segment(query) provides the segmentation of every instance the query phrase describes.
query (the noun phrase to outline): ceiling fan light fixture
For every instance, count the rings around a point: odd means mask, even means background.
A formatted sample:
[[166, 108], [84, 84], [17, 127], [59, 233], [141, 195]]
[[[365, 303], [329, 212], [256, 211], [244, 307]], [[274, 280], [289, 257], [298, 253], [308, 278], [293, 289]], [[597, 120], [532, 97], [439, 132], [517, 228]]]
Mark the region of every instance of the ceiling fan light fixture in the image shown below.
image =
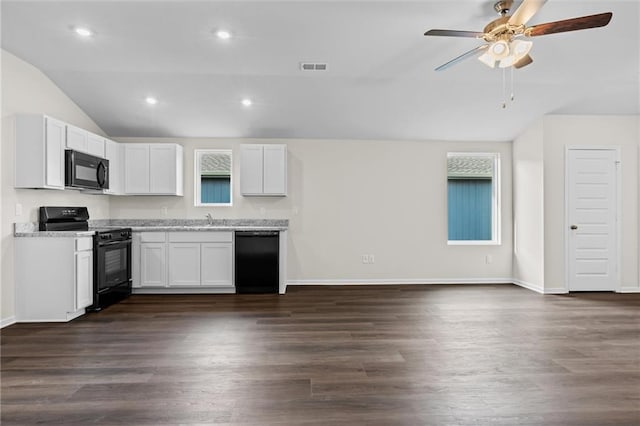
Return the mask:
[[504, 58], [508, 56], [510, 52], [509, 46], [507, 42], [503, 40], [500, 40], [493, 43], [490, 47], [489, 51], [496, 61]]
[[491, 68], [495, 68], [496, 64], [497, 63], [505, 58], [510, 54], [510, 50], [509, 45], [506, 40], [498, 40], [498, 41], [491, 43], [485, 53], [478, 57], [479, 60]]
[[491, 68], [495, 68], [496, 60], [491, 53], [487, 52], [484, 53], [477, 58], [486, 65]]
[[499, 67], [504, 68], [512, 66], [519, 61], [529, 53], [531, 49], [533, 44], [531, 41], [519, 40], [515, 40], [510, 43], [510, 48], [511, 54], [506, 57], [500, 61]]

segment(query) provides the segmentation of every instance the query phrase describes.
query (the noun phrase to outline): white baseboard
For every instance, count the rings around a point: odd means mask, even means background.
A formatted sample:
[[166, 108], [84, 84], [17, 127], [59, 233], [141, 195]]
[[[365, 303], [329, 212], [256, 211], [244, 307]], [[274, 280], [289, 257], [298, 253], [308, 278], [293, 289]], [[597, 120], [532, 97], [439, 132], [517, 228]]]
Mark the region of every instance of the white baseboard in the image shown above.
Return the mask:
[[526, 289], [542, 294], [544, 294], [544, 289], [542, 285], [530, 283], [522, 280], [517, 279], [513, 278], [513, 284], [517, 285]]
[[236, 292], [235, 287], [229, 288], [230, 287], [210, 288], [148, 288], [132, 288], [132, 294], [232, 294]]
[[622, 293], [640, 293], [640, 287], [636, 286], [632, 287], [623, 287], [617, 292]]
[[287, 285], [374, 285], [409, 285], [413, 284], [420, 285], [427, 284], [431, 285], [444, 284], [513, 284], [513, 279], [509, 278], [478, 278], [474, 279], [462, 278], [457, 278], [453, 279], [333, 279], [288, 280]]
[[568, 289], [563, 287], [558, 287], [560, 288], [554, 288], [544, 289], [544, 294], [565, 294], [569, 293]]
[[5, 327], [13, 324], [16, 323], [16, 319], [15, 316], [10, 316], [12, 317], [5, 318], [0, 320], [0, 328], [4, 328]]

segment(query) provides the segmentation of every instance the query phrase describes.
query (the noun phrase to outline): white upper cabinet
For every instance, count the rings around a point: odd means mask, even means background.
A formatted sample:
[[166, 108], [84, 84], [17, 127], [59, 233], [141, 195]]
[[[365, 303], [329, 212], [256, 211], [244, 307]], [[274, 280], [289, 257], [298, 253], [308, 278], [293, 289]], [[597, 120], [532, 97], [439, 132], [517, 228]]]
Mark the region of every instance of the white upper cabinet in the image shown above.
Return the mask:
[[124, 162], [125, 166], [124, 171], [124, 189], [126, 194], [149, 194], [149, 144], [124, 144]]
[[240, 170], [241, 186], [241, 191], [243, 195], [263, 194], [263, 150], [262, 145], [242, 145], [241, 150], [241, 166]]
[[66, 142], [66, 149], [74, 150], [79, 151], [84, 153], [88, 153], [88, 132], [85, 130], [71, 125], [67, 125]]
[[150, 158], [149, 164], [150, 170], [150, 186], [149, 193], [154, 194], [183, 195], [183, 150], [182, 146], [175, 144], [150, 144], [150, 148], [149, 152]]
[[287, 149], [286, 145], [264, 145], [264, 155], [263, 160], [264, 164], [263, 171], [263, 188], [264, 194], [273, 195], [286, 195], [287, 191]]
[[105, 193], [113, 195], [121, 195], [124, 193], [123, 182], [124, 169], [123, 158], [123, 151], [122, 144], [109, 140], [105, 140], [105, 157], [109, 162], [109, 189], [105, 190]]
[[105, 138], [96, 134], [87, 131], [78, 127], [67, 124], [66, 141], [65, 148], [81, 152], [101, 158], [105, 158]]
[[92, 133], [88, 133], [87, 138], [87, 152], [88, 154], [102, 158], [106, 158], [105, 153], [105, 138], [101, 136]]
[[58, 120], [42, 115], [22, 115], [16, 115], [15, 127], [16, 137], [15, 150], [15, 188], [24, 188], [64, 189], [64, 154], [66, 135], [66, 124]]
[[287, 196], [287, 146], [283, 144], [270, 145], [246, 144], [241, 146], [241, 171], [240, 169], [241, 180], [240, 185], [242, 194], [246, 196]]
[[148, 195], [183, 195], [183, 147], [176, 144], [124, 144], [124, 190], [125, 194]]

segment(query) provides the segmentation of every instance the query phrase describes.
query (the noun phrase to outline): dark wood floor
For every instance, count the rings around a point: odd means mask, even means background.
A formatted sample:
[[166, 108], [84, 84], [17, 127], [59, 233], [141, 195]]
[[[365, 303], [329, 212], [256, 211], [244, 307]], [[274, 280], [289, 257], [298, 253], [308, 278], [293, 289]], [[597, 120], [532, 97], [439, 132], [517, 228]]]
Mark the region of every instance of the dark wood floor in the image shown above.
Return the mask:
[[273, 425], [640, 425], [640, 295], [597, 293], [545, 297], [512, 285], [476, 286], [290, 287], [286, 295], [134, 296], [97, 314], [90, 314], [66, 324], [16, 324], [2, 330], [1, 425], [61, 424], [70, 425], [160, 425], [170, 424]]

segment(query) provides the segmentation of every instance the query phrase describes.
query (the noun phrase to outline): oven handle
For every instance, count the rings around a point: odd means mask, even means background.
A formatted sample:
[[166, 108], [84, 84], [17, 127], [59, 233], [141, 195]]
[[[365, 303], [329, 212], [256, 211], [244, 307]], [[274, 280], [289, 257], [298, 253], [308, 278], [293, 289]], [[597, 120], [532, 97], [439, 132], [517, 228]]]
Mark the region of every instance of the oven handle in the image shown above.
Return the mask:
[[117, 241], [106, 243], [98, 243], [98, 248], [105, 247], [107, 247], [117, 245], [131, 245], [132, 241], [130, 240], [126, 240], [124, 241]]

